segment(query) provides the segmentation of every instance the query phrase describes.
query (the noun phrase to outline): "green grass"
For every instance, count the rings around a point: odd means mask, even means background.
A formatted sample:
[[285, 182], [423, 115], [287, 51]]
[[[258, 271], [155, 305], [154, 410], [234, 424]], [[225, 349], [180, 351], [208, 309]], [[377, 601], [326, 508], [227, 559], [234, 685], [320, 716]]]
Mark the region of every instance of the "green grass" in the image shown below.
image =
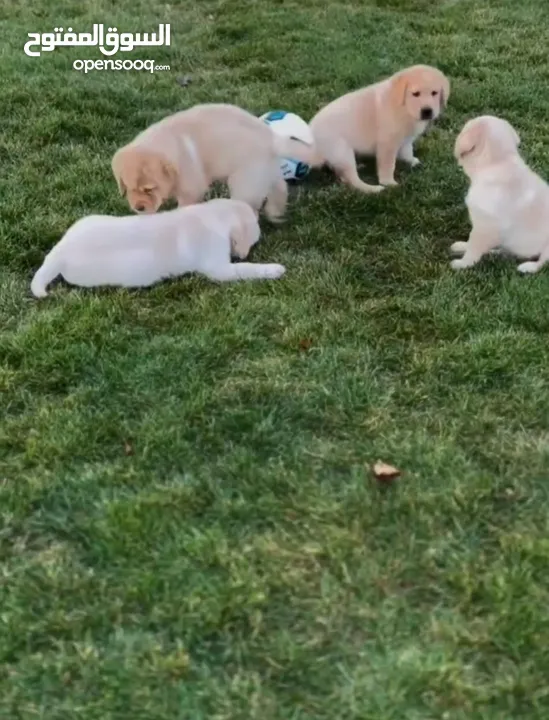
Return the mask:
[[[21, 3], [0, 1], [2, 127], [0, 133], [0, 717], [21, 720], [546, 720], [549, 716], [549, 273], [521, 278], [513, 261], [494, 257], [459, 275], [449, 268], [451, 241], [467, 239], [466, 181], [451, 156], [455, 135], [468, 117], [499, 113], [517, 125], [524, 155], [536, 170], [549, 177], [547, 0], [347, 0], [206, 0], [160, 4], [142, 0]], [[259, 113], [283, 106], [308, 118], [333, 97], [417, 62], [434, 63], [450, 76], [453, 88], [447, 114], [418, 146], [421, 168], [398, 170], [399, 187], [368, 198], [337, 184], [328, 172], [317, 172], [293, 190], [288, 223], [278, 230], [267, 225], [253, 258], [287, 264], [287, 275], [279, 282], [221, 286], [188, 276], [143, 292], [75, 290], [61, 284], [44, 303], [30, 298], [29, 281], [47, 251], [74, 220], [88, 213], [127, 213], [110, 172], [110, 156], [148, 123], [198, 102], [229, 101]], [[22, 53], [27, 34], [61, 26], [83, 31], [95, 21], [139, 32], [170, 21], [174, 43], [151, 56], [170, 73], [75, 72], [71, 61], [100, 56], [97, 51], [65, 48], [33, 59]], [[403, 478], [385, 489], [373, 480], [370, 467], [378, 458], [402, 468]], [[194, 82], [183, 90], [175, 78], [189, 73]], [[373, 165], [366, 163], [361, 175], [374, 181]]]

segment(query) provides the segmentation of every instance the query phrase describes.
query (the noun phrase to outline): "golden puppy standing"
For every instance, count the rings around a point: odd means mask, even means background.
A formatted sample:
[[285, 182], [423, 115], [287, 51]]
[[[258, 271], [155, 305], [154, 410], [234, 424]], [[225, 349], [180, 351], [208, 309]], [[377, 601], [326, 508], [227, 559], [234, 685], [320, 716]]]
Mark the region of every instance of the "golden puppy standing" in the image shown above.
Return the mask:
[[486, 254], [500, 248], [520, 258], [538, 258], [518, 265], [518, 270], [523, 273], [536, 273], [549, 259], [549, 187], [545, 181], [528, 167], [519, 154], [520, 139], [515, 129], [505, 120], [491, 116], [480, 116], [467, 122], [457, 138], [455, 145], [455, 157], [471, 181], [466, 200], [472, 226], [468, 242], [456, 242], [451, 247], [452, 252], [463, 256], [450, 264], [455, 270], [473, 266]]
[[313, 149], [298, 139], [279, 137], [260, 119], [236, 106], [224, 104], [204, 104], [172, 115], [154, 124], [141, 133], [130, 143], [116, 152], [112, 161], [112, 169], [121, 193], [126, 196], [130, 207], [137, 213], [155, 213], [164, 202], [173, 197], [181, 207], [200, 202], [214, 181], [227, 181], [231, 198], [246, 202], [258, 213], [266, 200], [265, 212], [272, 221], [280, 220], [284, 213], [289, 192], [280, 167], [280, 157], [290, 156], [305, 162], [311, 161]]
[[[413, 167], [421, 163], [414, 155], [413, 143], [441, 113], [445, 107], [450, 93], [449, 81], [443, 73], [434, 67], [418, 65], [400, 71], [391, 77], [368, 87], [349, 93], [333, 101], [318, 112], [310, 123], [315, 142], [317, 156], [315, 166], [326, 164], [332, 168], [342, 181], [366, 193], [380, 192], [386, 185], [396, 185], [394, 174], [397, 157]], [[379, 185], [371, 185], [362, 181], [358, 175], [355, 154], [376, 157]]]

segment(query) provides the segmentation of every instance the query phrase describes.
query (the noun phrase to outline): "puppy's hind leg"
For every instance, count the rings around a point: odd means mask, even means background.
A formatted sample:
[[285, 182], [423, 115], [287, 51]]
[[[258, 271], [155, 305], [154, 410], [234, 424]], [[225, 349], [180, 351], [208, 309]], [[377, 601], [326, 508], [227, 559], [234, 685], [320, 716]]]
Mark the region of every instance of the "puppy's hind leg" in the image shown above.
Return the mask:
[[379, 193], [384, 189], [382, 185], [373, 185], [366, 183], [359, 178], [356, 162], [355, 154], [351, 146], [341, 139], [337, 139], [330, 145], [326, 142], [323, 146], [323, 153], [326, 159], [326, 162], [343, 182], [366, 194]]
[[537, 261], [530, 261], [522, 263], [516, 267], [518, 271], [524, 274], [530, 274], [537, 273], [543, 266], [549, 262], [549, 243], [544, 249], [540, 255]]
[[398, 150], [390, 139], [380, 142], [376, 154], [376, 160], [379, 182], [384, 186], [394, 186], [398, 185], [397, 181], [394, 179], [394, 175]]

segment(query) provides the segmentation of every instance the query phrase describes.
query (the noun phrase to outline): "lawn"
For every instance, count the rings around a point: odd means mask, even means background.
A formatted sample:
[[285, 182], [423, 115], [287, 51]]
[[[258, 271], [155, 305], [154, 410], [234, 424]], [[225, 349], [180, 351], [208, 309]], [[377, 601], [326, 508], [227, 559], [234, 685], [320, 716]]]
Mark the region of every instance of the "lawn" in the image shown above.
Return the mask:
[[[256, 0], [205, 0], [164, 4], [140, 0], [0, 2], [2, 125], [0, 131], [0, 717], [13, 720], [543, 720], [549, 718], [549, 272], [522, 278], [513, 259], [489, 258], [462, 274], [450, 270], [449, 245], [470, 232], [464, 200], [467, 183], [452, 156], [454, 138], [467, 118], [496, 113], [513, 122], [522, 137], [522, 154], [536, 170], [549, 177], [547, 0]], [[42, 303], [30, 297], [29, 282], [45, 253], [77, 218], [90, 213], [127, 213], [109, 168], [112, 154], [148, 124], [195, 103], [226, 100], [258, 113], [282, 107], [309, 119], [321, 104], [418, 61], [436, 65], [451, 77], [452, 93], [446, 114], [416, 148], [422, 167], [398, 167], [399, 187], [364, 197], [320, 170], [293, 189], [287, 223], [277, 229], [263, 221], [264, 236], [251, 258], [286, 264], [288, 274], [278, 282], [220, 285], [188, 276], [144, 291], [82, 291], [59, 283]], [[171, 23], [172, 46], [130, 54], [172, 67], [166, 72], [75, 71], [73, 60], [102, 57], [97, 49], [61, 48], [31, 59], [22, 52], [28, 34], [60, 26], [86, 32], [95, 21], [138, 33]], [[370, 468], [379, 459], [400, 468], [402, 476], [391, 485], [376, 483]], [[374, 165], [366, 162], [361, 177], [375, 181]], [[184, 88], [176, 80], [189, 74], [193, 82]]]

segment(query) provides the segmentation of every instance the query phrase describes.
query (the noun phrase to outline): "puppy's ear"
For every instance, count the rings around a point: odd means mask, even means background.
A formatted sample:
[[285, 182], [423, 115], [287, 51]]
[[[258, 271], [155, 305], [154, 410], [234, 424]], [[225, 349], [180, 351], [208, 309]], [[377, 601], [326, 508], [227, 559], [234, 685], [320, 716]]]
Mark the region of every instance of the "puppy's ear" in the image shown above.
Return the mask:
[[408, 76], [404, 73], [396, 74], [391, 81], [391, 85], [390, 92], [392, 101], [395, 106], [402, 106], [405, 104], [407, 88], [408, 88]]
[[479, 149], [483, 138], [483, 127], [478, 123], [471, 127], [463, 130], [461, 132], [458, 136], [455, 144], [454, 153], [455, 156], [458, 160], [469, 154]]
[[259, 223], [259, 212], [248, 205], [244, 203], [238, 203], [236, 210], [237, 221], [231, 235], [232, 246], [234, 252], [240, 259], [244, 259], [248, 254], [250, 250], [258, 241], [261, 233]]
[[442, 77], [441, 98], [441, 110], [446, 108], [450, 94], [450, 83], [447, 77], [443, 75]]
[[516, 147], [520, 147], [521, 139], [518, 133], [515, 129], [510, 123], [506, 121], [508, 127], [510, 131], [514, 141]]
[[120, 163], [115, 155], [112, 162], [112, 170], [121, 196], [124, 197], [127, 191], [127, 188], [122, 178], [121, 171]]
[[121, 177], [119, 177], [121, 176], [117, 177], [117, 182], [120, 194], [123, 198], [126, 194], [127, 190], [127, 188]]
[[160, 161], [161, 171], [164, 175], [170, 184], [172, 188], [175, 188], [178, 180], [179, 175], [177, 170], [175, 166], [170, 162], [163, 159]]
[[246, 258], [249, 252], [251, 245], [247, 236], [247, 224], [245, 214], [242, 208], [236, 205], [233, 222], [230, 233], [231, 247], [231, 254], [242, 260]]

